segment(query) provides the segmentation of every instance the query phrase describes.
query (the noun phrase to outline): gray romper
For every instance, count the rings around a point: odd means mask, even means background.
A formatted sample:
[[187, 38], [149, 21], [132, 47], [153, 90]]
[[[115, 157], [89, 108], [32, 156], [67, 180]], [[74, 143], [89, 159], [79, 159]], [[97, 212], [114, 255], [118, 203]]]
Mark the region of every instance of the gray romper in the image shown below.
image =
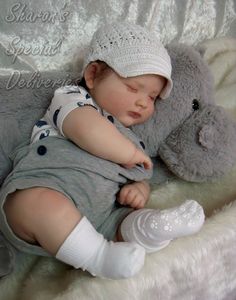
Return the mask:
[[[144, 169], [143, 165], [137, 165], [131, 169], [127, 169], [115, 163], [97, 157], [85, 151], [61, 135], [52, 130], [50, 135], [50, 128], [46, 127], [44, 132], [38, 132], [32, 135], [34, 141], [29, 145], [20, 145], [12, 155], [14, 166], [13, 170], [6, 179], [1, 187], [0, 196], [0, 226], [1, 230], [10, 243], [20, 250], [26, 252], [39, 255], [48, 256], [49, 254], [40, 246], [27, 243], [16, 236], [12, 231], [7, 222], [3, 207], [7, 195], [18, 189], [25, 189], [35, 187], [47, 187], [58, 191], [62, 193], [72, 201], [80, 211], [82, 215], [85, 215], [99, 232], [103, 234], [106, 239], [113, 239], [117, 229], [123, 218], [133, 209], [119, 205], [116, 201], [116, 195], [124, 184], [135, 181], [140, 181], [151, 177], [152, 171]], [[119, 131], [136, 144], [137, 147], [143, 150], [145, 147], [142, 141], [139, 140], [130, 129], [126, 128], [121, 124], [112, 116], [102, 111], [103, 116], [113, 123], [117, 127]], [[38, 124], [39, 127], [46, 124], [43, 118]], [[57, 116], [54, 121], [61, 115], [57, 110]], [[80, 100], [77, 106], [81, 106]]]

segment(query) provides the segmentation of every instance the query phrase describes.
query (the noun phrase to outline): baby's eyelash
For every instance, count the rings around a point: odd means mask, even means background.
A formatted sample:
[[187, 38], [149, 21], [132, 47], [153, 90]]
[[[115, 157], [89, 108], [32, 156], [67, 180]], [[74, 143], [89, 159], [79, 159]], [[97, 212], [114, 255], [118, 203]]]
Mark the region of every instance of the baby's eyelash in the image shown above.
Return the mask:
[[155, 96], [149, 96], [152, 101], [155, 101], [157, 97]]
[[129, 91], [130, 90], [132, 92], [137, 92], [137, 88], [135, 88], [129, 85], [126, 85]]

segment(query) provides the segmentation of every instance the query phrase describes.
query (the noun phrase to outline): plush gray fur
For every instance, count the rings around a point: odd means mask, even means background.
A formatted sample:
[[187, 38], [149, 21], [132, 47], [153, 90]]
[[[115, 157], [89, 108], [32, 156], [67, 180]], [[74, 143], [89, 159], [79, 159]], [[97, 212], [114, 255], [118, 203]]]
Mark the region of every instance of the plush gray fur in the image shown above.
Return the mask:
[[[164, 162], [174, 174], [188, 181], [202, 182], [215, 179], [222, 175], [230, 169], [235, 161], [236, 155], [236, 124], [229, 117], [223, 109], [215, 104], [214, 98], [213, 79], [209, 69], [199, 53], [189, 46], [179, 44], [175, 45], [171, 45], [167, 48], [171, 57], [173, 71], [172, 76], [174, 87], [168, 99], [157, 101], [155, 113], [151, 119], [145, 124], [139, 125], [133, 128], [134, 132], [142, 138], [147, 146], [147, 150], [150, 156], [155, 157], [159, 155]], [[196, 109], [198, 103], [200, 109]]]
[[[133, 131], [146, 143], [146, 151], [153, 157], [161, 157], [156, 174], [162, 174], [162, 180], [170, 174], [166, 169], [178, 176], [189, 181], [204, 181], [217, 178], [229, 170], [236, 158], [236, 124], [230, 119], [222, 108], [216, 106], [214, 100], [214, 94], [212, 77], [208, 68], [198, 52], [191, 47], [178, 44], [167, 47], [172, 61], [174, 86], [169, 99], [157, 101], [155, 115], [145, 124], [133, 127]], [[0, 185], [12, 168], [11, 151], [21, 142], [29, 142], [31, 130], [34, 124], [44, 113], [49, 104], [56, 87], [70, 83], [71, 75], [57, 71], [37, 75], [27, 74], [23, 75], [18, 73], [13, 77], [0, 77]], [[12, 258], [14, 253], [8, 255], [8, 246], [1, 237], [0, 242], [0, 253], [5, 254], [0, 257], [0, 276], [5, 275], [12, 270]], [[160, 181], [157, 175], [153, 181]], [[29, 86], [20, 87], [24, 83]], [[199, 109], [195, 109], [199, 103]]]

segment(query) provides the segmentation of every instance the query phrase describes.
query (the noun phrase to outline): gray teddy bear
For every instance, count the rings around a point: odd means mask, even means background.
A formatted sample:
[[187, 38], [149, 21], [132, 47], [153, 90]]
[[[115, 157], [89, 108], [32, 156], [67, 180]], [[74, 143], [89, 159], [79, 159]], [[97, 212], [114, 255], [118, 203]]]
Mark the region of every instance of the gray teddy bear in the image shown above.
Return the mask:
[[[172, 77], [174, 85], [170, 97], [165, 100], [157, 101], [155, 114], [147, 123], [132, 127], [135, 134], [143, 140], [146, 147], [146, 152], [152, 157], [162, 161], [162, 168], [166, 168], [174, 175], [188, 181], [201, 182], [217, 178], [227, 172], [232, 166], [236, 159], [236, 124], [227, 115], [223, 109], [215, 105], [214, 98], [213, 80], [208, 67], [201, 57], [200, 53], [189, 46], [179, 44], [167, 46], [171, 57], [173, 70]], [[28, 143], [33, 125], [44, 113], [49, 104], [56, 87], [70, 83], [71, 74], [60, 72], [55, 72], [40, 74], [40, 81], [36, 82], [31, 73], [23, 75], [17, 72], [11, 76], [0, 78], [0, 174], [0, 186], [12, 168], [11, 153], [19, 143]], [[14, 266], [14, 261], [16, 252], [4, 238], [0, 235], [0, 277], [10, 273]], [[154, 168], [154, 176], [152, 182], [161, 182], [158, 176], [159, 170]]]
[[204, 50], [198, 52], [189, 46], [181, 44], [176, 45], [171, 45], [167, 48], [170, 55], [173, 69], [172, 75], [173, 83], [173, 89], [168, 99], [161, 101], [157, 101], [155, 113], [149, 121], [144, 124], [136, 126], [133, 129], [136, 134], [142, 138], [146, 145], [148, 154], [152, 157], [156, 157], [159, 155], [170, 171], [179, 177], [187, 181], [198, 182], [211, 181], [225, 174], [232, 166], [235, 162], [236, 156], [236, 124], [227, 114], [222, 107], [215, 105], [213, 78], [209, 68], [202, 58], [200, 53]]

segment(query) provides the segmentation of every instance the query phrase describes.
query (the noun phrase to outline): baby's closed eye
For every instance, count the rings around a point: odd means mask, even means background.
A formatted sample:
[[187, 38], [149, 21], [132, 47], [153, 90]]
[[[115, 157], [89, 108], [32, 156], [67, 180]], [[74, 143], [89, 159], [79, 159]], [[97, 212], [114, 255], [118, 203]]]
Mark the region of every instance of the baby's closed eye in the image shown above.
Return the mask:
[[139, 92], [138, 91], [138, 88], [133, 86], [129, 84], [126, 84], [126, 86], [128, 90], [129, 91], [135, 93]]
[[149, 95], [149, 99], [154, 102], [156, 100], [157, 96], [158, 95]]

